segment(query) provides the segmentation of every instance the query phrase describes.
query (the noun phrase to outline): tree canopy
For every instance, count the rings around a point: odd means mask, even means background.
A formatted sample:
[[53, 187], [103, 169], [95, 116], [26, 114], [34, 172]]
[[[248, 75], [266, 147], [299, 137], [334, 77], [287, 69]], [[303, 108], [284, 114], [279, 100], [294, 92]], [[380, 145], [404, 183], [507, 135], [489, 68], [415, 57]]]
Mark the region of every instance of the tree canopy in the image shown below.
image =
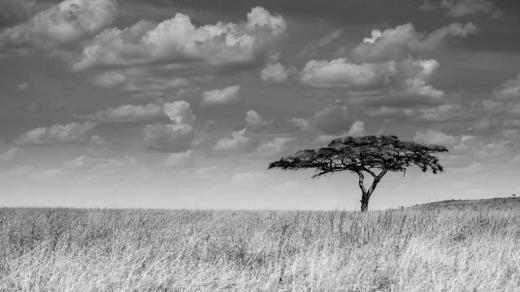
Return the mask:
[[[302, 150], [292, 155], [270, 163], [269, 168], [279, 168], [284, 170], [315, 169], [314, 177], [321, 176], [347, 170], [358, 174], [360, 187], [362, 192], [362, 211], [366, 211], [369, 199], [382, 177], [388, 172], [401, 172], [405, 175], [407, 168], [416, 165], [425, 173], [429, 170], [435, 174], [443, 171], [439, 158], [432, 154], [449, 151], [446, 147], [439, 145], [430, 145], [407, 141], [401, 141], [397, 136], [364, 136], [360, 137], [345, 137], [332, 140], [327, 146], [317, 149]], [[370, 175], [373, 179], [372, 183], [369, 188], [365, 187], [365, 174]]]

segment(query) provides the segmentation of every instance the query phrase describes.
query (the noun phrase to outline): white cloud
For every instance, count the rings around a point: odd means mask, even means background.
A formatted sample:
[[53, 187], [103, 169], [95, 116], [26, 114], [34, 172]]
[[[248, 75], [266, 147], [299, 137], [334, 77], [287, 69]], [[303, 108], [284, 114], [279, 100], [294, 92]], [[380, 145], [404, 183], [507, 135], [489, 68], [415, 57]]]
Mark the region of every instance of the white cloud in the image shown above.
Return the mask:
[[13, 147], [11, 148], [5, 152], [0, 154], [0, 162], [8, 162], [12, 160], [20, 153], [21, 149], [22, 148], [17, 147]]
[[178, 124], [193, 124], [195, 121], [195, 117], [192, 111], [189, 103], [181, 100], [163, 104], [163, 108], [164, 114], [168, 116], [171, 121]]
[[441, 99], [444, 95], [444, 91], [436, 89], [428, 83], [433, 75], [439, 67], [439, 63], [435, 60], [424, 60], [412, 61], [409, 59], [406, 61], [401, 63], [402, 67], [401, 71], [403, 72], [406, 77], [403, 83], [405, 93], [412, 95], [416, 95], [428, 97], [435, 99]]
[[262, 124], [263, 124], [264, 120], [263, 119], [257, 112], [253, 110], [249, 110], [246, 114], [246, 116], [245, 120], [247, 125], [252, 127], [256, 127]]
[[215, 150], [220, 151], [238, 151], [245, 150], [251, 143], [251, 139], [246, 134], [246, 128], [241, 130], [232, 132], [231, 137], [226, 137], [219, 140], [215, 146]]
[[372, 87], [388, 83], [389, 77], [397, 75], [397, 70], [394, 62], [376, 63], [368, 63], [356, 64], [348, 62], [346, 58], [340, 58], [329, 61], [323, 60], [319, 61], [315, 60], [311, 60], [306, 63], [302, 71], [300, 81], [301, 83], [315, 87], [321, 87], [325, 88], [336, 87]]
[[147, 149], [156, 151], [167, 152], [183, 152], [189, 150], [193, 144], [194, 134], [193, 128], [189, 125], [185, 124], [150, 124], [145, 126], [143, 133], [144, 144]]
[[389, 61], [381, 63], [365, 63], [359, 64], [349, 63], [345, 58], [341, 58], [330, 61], [319, 61], [311, 60], [305, 66], [302, 72], [301, 83], [315, 87], [325, 88], [338, 87], [343, 87], [361, 90], [387, 90], [390, 95], [398, 95], [421, 96], [434, 99], [438, 99], [444, 97], [444, 92], [435, 88], [428, 83], [439, 67], [439, 63], [435, 60], [415, 60], [410, 58], [399, 61]]
[[261, 72], [260, 77], [261, 75], [261, 79], [267, 82], [280, 83], [287, 81], [289, 74], [285, 66], [279, 63], [270, 63], [266, 65], [266, 66]]
[[420, 130], [416, 132], [414, 137], [413, 140], [417, 142], [429, 144], [450, 145], [455, 145], [459, 140], [457, 137], [448, 135], [436, 130], [427, 129], [429, 130]]
[[263, 143], [257, 148], [257, 151], [262, 154], [271, 155], [277, 155], [281, 153], [286, 149], [288, 145], [296, 140], [296, 138], [294, 137], [276, 137], [271, 140]]
[[349, 136], [361, 136], [365, 134], [365, 123], [362, 121], [357, 121], [353, 123], [347, 134]]
[[116, 16], [117, 10], [117, 2], [114, 0], [66, 0], [38, 13], [26, 22], [5, 30], [0, 35], [0, 46], [13, 46], [34, 45], [41, 48], [51, 48], [60, 45], [70, 44], [83, 38], [97, 33], [102, 29], [112, 23]]
[[315, 140], [316, 143], [323, 144], [327, 144], [333, 140], [339, 138], [341, 138], [347, 136], [360, 136], [365, 135], [365, 123], [362, 121], [357, 121], [352, 124], [352, 125], [348, 131], [349, 132], [343, 132], [340, 134], [322, 134], [318, 136]]
[[83, 118], [93, 121], [97, 123], [124, 123], [137, 122], [148, 121], [163, 117], [163, 107], [160, 105], [152, 103], [144, 105], [133, 105], [129, 104], [120, 106], [115, 108], [110, 108], [98, 111], [92, 114], [82, 117]]
[[221, 89], [217, 89], [206, 91], [203, 94], [201, 105], [205, 106], [220, 105], [231, 104], [235, 103], [239, 101], [239, 93], [240, 85], [235, 85], [233, 86], [229, 86]]
[[488, 14], [495, 18], [502, 16], [503, 12], [495, 6], [494, 2], [487, 0], [442, 0], [439, 7], [443, 8], [448, 9], [447, 14], [451, 17], [460, 17], [469, 15], [484, 14]]
[[142, 64], [161, 60], [165, 62], [183, 64], [188, 66], [192, 64], [203, 64], [211, 66], [222, 66], [238, 64], [252, 64], [261, 59], [265, 58], [276, 48], [286, 29], [286, 22], [282, 16], [271, 14], [262, 7], [255, 7], [248, 13], [246, 22], [236, 23], [219, 22], [213, 25], [207, 25], [196, 27], [192, 24], [190, 17], [178, 12], [173, 18], [165, 20], [158, 24], [142, 21], [124, 29], [114, 28], [107, 29], [102, 32], [83, 50], [81, 58], [72, 66], [76, 70], [81, 70], [102, 64], [115, 65]]
[[174, 153], [170, 154], [165, 162], [165, 166], [177, 168], [184, 167], [188, 166], [191, 162], [193, 158], [192, 150], [186, 150], [188, 151], [178, 153]]
[[67, 143], [81, 143], [86, 141], [90, 133], [96, 126], [96, 124], [88, 121], [83, 123], [72, 123], [63, 125], [59, 124], [46, 127], [39, 127], [31, 130], [17, 137], [14, 142], [16, 144], [21, 146], [28, 145], [56, 144]]
[[454, 23], [436, 30], [427, 35], [427, 36], [417, 32], [412, 23], [407, 23], [396, 27], [382, 31], [377, 29], [372, 30], [371, 37], [366, 38], [356, 47], [352, 51], [353, 55], [357, 58], [365, 60], [377, 61], [401, 59], [406, 58], [420, 51], [431, 50], [436, 48], [440, 45], [449, 37], [461, 37], [465, 38], [469, 35], [476, 34], [478, 31], [477, 27], [471, 23], [464, 24]]

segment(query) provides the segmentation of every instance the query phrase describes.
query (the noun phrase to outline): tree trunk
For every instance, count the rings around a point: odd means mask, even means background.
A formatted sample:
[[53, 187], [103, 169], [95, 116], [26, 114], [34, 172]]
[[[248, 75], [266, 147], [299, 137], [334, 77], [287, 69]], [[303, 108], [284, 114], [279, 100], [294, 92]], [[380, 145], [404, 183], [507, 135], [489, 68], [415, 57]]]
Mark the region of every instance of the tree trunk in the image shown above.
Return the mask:
[[374, 179], [371, 185], [368, 190], [365, 188], [364, 181], [364, 176], [362, 172], [358, 172], [359, 180], [359, 185], [362, 193], [362, 197], [360, 201], [361, 203], [361, 212], [365, 212], [368, 210], [368, 206], [370, 198], [375, 189], [382, 178], [386, 173], [388, 171], [384, 170], [376, 176], [374, 176]]
[[365, 192], [362, 196], [362, 198], [360, 202], [361, 202], [361, 212], [366, 212], [368, 209], [369, 198]]

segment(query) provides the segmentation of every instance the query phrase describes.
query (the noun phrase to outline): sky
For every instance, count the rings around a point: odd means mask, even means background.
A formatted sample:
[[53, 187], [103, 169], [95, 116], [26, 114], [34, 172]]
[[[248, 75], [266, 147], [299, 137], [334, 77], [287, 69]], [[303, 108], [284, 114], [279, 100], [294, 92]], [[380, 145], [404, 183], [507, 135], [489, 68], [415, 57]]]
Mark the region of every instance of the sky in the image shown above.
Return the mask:
[[293, 171], [267, 170], [268, 163], [300, 150], [319, 147], [340, 136], [396, 135], [403, 140], [445, 145], [450, 151], [440, 157], [446, 171], [435, 175], [414, 170], [386, 175], [371, 199], [370, 209], [384, 209], [448, 199], [467, 199], [506, 196], [520, 192], [520, 65], [520, 3], [516, 0], [404, 0], [363, 0], [214, 1], [74, 0], [0, 0], [0, 206], [90, 207], [117, 208], [288, 209], [360, 209], [357, 176], [345, 171], [314, 180], [312, 170]]

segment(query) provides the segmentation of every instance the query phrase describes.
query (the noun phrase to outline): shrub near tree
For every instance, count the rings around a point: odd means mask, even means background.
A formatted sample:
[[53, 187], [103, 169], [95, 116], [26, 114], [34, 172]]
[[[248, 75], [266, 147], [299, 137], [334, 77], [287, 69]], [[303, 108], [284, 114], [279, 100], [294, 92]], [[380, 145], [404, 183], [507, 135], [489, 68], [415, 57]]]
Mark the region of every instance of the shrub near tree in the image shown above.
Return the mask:
[[446, 147], [439, 145], [430, 145], [407, 141], [401, 141], [397, 136], [364, 136], [362, 137], [346, 137], [333, 140], [327, 146], [317, 149], [311, 149], [298, 151], [294, 155], [282, 158], [269, 164], [269, 168], [279, 168], [283, 170], [316, 169], [313, 178], [342, 171], [349, 171], [358, 175], [361, 192], [361, 212], [367, 211], [370, 198], [382, 178], [389, 172], [401, 172], [405, 175], [407, 169], [412, 166], [417, 166], [424, 172], [430, 171], [436, 174], [444, 170], [439, 162], [439, 158], [433, 154], [449, 151]]

